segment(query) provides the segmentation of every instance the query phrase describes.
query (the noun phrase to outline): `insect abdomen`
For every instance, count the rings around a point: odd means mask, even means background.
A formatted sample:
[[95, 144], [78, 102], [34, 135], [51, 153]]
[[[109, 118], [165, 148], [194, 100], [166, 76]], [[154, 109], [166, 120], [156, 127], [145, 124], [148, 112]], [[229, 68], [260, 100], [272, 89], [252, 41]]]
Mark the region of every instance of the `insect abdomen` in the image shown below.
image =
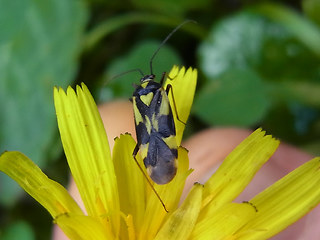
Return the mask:
[[171, 148], [167, 145], [163, 139], [155, 136], [150, 138], [149, 146], [147, 156], [144, 160], [144, 163], [148, 173], [152, 180], [158, 184], [165, 184], [169, 182], [173, 179], [176, 174], [176, 170], [177, 170], [176, 166], [177, 150], [176, 148]]

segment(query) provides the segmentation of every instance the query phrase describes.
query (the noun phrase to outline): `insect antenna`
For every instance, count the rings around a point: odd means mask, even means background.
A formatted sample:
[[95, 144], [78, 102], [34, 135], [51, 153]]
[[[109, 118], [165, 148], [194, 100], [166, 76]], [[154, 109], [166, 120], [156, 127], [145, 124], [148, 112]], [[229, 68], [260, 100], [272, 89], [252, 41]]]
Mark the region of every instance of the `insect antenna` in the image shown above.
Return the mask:
[[187, 23], [191, 22], [196, 23], [196, 21], [192, 20], [186, 20], [180, 24], [168, 34], [166, 38], [164, 39], [156, 50], [151, 57], [150, 60], [149, 65], [150, 63], [150, 73], [153, 74], [152, 64], [153, 60], [161, 48], [171, 37], [174, 33], [184, 25]]
[[111, 81], [122, 76], [132, 72], [139, 72], [142, 76], [142, 77], [146, 75], [142, 72], [142, 70], [138, 68], [134, 69], [132, 69], [121, 73], [111, 77], [110, 80]]

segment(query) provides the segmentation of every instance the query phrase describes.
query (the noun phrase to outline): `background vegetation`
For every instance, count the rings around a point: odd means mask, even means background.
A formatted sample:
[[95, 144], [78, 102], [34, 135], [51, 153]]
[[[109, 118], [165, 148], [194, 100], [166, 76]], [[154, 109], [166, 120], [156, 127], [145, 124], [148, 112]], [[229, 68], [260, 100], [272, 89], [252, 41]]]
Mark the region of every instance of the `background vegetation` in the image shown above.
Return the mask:
[[[53, 179], [66, 184], [68, 176], [68, 168], [62, 152], [54, 111], [52, 95], [53, 86], [65, 86], [83, 82], [88, 85], [98, 102], [107, 101], [120, 97], [129, 98], [133, 91], [132, 83], [139, 83], [140, 76], [137, 71], [112, 80], [115, 75], [138, 67], [149, 74], [149, 59], [155, 50], [171, 30], [186, 19], [194, 19], [198, 24], [189, 23], [177, 32], [161, 50], [154, 61], [155, 72], [159, 77], [163, 71], [169, 71], [173, 64], [196, 67], [199, 71], [199, 82], [191, 118], [188, 124], [188, 134], [210, 126], [236, 126], [254, 129], [260, 126], [277, 137], [319, 155], [320, 137], [320, 0], [291, 1], [207, 0], [128, 0], [118, 1], [96, 0], [23, 0], [0, 0], [0, 152], [7, 150], [20, 150], [30, 157]], [[0, 172], [0, 239], [50, 239], [52, 220], [49, 214], [7, 177]]]

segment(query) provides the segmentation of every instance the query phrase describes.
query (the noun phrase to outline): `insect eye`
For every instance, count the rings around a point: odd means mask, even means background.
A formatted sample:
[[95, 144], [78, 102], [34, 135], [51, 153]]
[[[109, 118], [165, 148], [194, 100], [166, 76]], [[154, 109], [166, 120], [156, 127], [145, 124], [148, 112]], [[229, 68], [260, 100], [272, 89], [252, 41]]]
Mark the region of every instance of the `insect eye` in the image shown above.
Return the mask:
[[153, 74], [149, 74], [151, 75], [147, 75], [142, 78], [141, 78], [140, 82], [141, 80], [141, 83], [149, 81], [153, 81], [155, 77], [155, 75]]

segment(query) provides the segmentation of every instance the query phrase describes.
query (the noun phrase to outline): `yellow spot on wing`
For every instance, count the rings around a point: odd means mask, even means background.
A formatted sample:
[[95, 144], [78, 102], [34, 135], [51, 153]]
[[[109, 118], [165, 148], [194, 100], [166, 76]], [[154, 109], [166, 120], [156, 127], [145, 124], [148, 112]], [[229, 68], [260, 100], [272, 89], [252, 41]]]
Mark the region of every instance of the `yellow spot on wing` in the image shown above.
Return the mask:
[[167, 145], [170, 149], [177, 149], [177, 145], [176, 136], [174, 135], [172, 135], [166, 138], [163, 138], [163, 140]]
[[143, 83], [142, 82], [141, 87], [146, 88], [148, 84], [148, 81], [147, 81]]
[[153, 92], [151, 92], [145, 95], [141, 95], [140, 98], [143, 103], [148, 106], [149, 106], [152, 100], [154, 95]]
[[140, 154], [143, 160], [144, 159], [148, 156], [147, 155], [149, 146], [149, 143], [145, 144], [142, 144], [140, 147]]
[[155, 112], [152, 116], [152, 125], [156, 132], [157, 131], [158, 132], [159, 131], [158, 124], [158, 120], [156, 118]]
[[160, 115], [167, 115], [169, 114], [169, 110], [170, 104], [169, 106], [169, 101], [168, 97], [166, 93], [162, 88], [161, 91], [162, 99], [159, 112]]
[[133, 97], [133, 108], [134, 112], [135, 120], [136, 125], [139, 125], [140, 122], [143, 122], [143, 119], [141, 114], [137, 107], [136, 103], [136, 99], [137, 98]]
[[145, 116], [145, 122], [144, 123], [146, 127], [148, 134], [150, 135], [152, 127], [151, 124], [151, 122], [148, 116]]
[[152, 174], [152, 170], [153, 170], [152, 166], [149, 165], [146, 170], [147, 170], [147, 174], [150, 176]]

